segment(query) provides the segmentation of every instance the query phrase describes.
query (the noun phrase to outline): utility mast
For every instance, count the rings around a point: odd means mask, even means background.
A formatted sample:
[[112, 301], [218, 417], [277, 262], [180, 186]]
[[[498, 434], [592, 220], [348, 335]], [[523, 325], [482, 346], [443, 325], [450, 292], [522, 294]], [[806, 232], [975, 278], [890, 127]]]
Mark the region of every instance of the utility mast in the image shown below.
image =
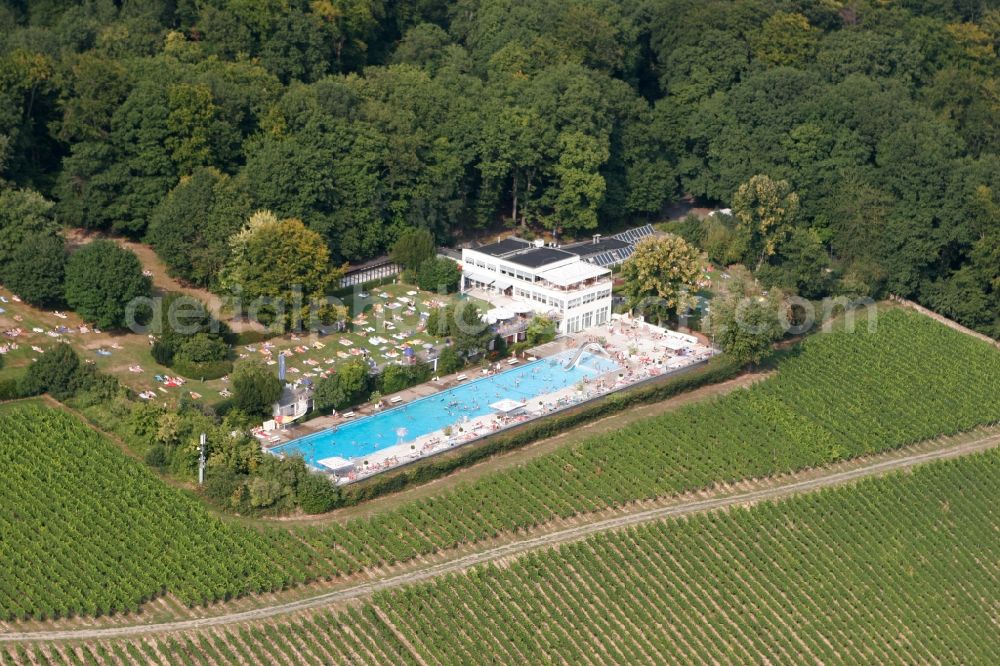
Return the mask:
[[206, 439], [206, 434], [202, 433], [200, 437], [199, 472], [199, 485], [204, 485], [205, 465], [206, 461], [205, 457]]

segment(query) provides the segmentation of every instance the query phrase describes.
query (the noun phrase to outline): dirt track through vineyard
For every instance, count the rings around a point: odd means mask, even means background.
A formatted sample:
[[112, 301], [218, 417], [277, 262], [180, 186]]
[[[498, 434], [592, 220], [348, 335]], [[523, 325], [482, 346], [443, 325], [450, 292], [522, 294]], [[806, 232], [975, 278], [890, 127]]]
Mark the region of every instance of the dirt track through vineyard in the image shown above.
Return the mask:
[[366, 598], [377, 592], [424, 581], [446, 574], [459, 572], [474, 566], [520, 555], [530, 551], [579, 540], [594, 534], [674, 517], [779, 499], [801, 493], [819, 490], [914, 467], [918, 465], [986, 450], [1000, 445], [1000, 432], [993, 428], [973, 438], [965, 438], [928, 451], [888, 453], [841, 471], [829, 470], [804, 478], [799, 475], [775, 480], [762, 489], [702, 499], [687, 499], [671, 505], [631, 511], [627, 508], [617, 515], [536, 536], [530, 536], [464, 556], [384, 578], [351, 585], [305, 599], [239, 612], [210, 617], [141, 625], [7, 633], [0, 634], [0, 642], [106, 639], [171, 631], [179, 631], [255, 621]]

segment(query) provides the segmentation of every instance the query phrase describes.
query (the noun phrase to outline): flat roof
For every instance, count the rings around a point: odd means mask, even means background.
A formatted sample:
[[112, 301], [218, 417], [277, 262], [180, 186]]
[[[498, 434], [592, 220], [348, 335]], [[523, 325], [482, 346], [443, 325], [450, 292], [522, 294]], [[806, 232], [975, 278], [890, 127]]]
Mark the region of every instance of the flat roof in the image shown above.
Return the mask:
[[530, 268], [538, 268], [548, 264], [574, 257], [575, 255], [560, 249], [544, 247], [542, 248], [537, 248], [505, 258], [511, 262]]
[[321, 459], [316, 461], [316, 463], [333, 471], [354, 467], [354, 463], [344, 458], [335, 456]]
[[505, 398], [489, 405], [494, 410], [507, 413], [512, 412], [525, 407], [527, 403], [507, 398]]
[[629, 242], [616, 238], [610, 237], [601, 239], [597, 242], [589, 241], [585, 241], [564, 246], [560, 249], [582, 256], [587, 256], [624, 248], [629, 246]]
[[568, 286], [586, 280], [606, 275], [611, 272], [606, 268], [582, 261], [578, 261], [567, 265], [557, 267], [539, 272], [537, 276], [559, 286]]
[[491, 274], [481, 273], [477, 271], [472, 271], [464, 270], [462, 276], [484, 284], [489, 285], [493, 284], [497, 278], [497, 274]]
[[469, 248], [475, 251], [496, 257], [526, 249], [532, 246], [531, 242], [516, 237], [512, 237], [475, 248]]

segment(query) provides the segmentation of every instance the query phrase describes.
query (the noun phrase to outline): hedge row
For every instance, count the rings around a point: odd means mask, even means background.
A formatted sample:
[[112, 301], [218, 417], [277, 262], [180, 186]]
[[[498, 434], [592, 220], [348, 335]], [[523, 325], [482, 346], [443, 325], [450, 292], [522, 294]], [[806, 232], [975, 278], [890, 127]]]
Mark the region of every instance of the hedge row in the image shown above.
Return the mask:
[[29, 397], [25, 395], [22, 390], [22, 384], [19, 378], [9, 378], [0, 381], [0, 401], [6, 401]]
[[190, 363], [181, 359], [175, 359], [170, 369], [183, 377], [194, 380], [212, 380], [217, 379], [229, 374], [233, 368], [233, 362], [227, 359], [198, 363]]
[[566, 412], [526, 424], [510, 434], [494, 436], [451, 452], [409, 465], [395, 473], [382, 474], [370, 480], [343, 487], [341, 506], [351, 506], [439, 478], [457, 470], [477, 463], [496, 454], [518, 449], [534, 442], [554, 436], [581, 425], [637, 406], [661, 401], [700, 387], [728, 380], [740, 374], [743, 368], [724, 355], [710, 360], [707, 364], [685, 370], [666, 379], [610, 395]]

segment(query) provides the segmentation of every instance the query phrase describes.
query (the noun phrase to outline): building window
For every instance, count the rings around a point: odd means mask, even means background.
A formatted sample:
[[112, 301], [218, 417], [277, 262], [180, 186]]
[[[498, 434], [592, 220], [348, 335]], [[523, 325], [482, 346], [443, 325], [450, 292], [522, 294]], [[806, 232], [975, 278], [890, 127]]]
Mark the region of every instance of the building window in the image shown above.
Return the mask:
[[581, 324], [582, 328], [586, 329], [592, 326], [593, 318], [593, 312], [585, 312], [582, 316]]
[[607, 322], [608, 314], [608, 308], [601, 308], [596, 311], [596, 318], [595, 325], [602, 325]]

